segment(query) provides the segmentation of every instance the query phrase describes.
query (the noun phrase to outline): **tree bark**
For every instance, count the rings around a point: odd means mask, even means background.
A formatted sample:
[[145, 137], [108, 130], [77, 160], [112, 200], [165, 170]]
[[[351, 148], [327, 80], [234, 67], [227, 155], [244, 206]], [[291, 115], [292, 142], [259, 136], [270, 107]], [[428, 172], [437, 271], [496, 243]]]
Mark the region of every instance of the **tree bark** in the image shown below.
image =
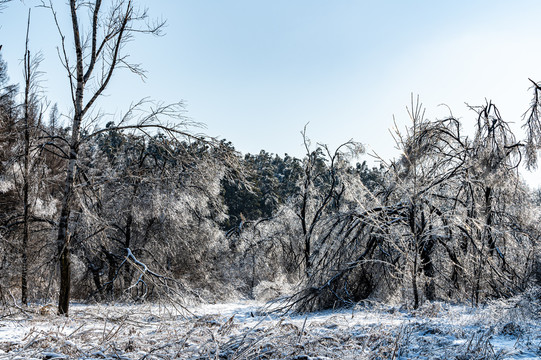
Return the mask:
[[[21, 301], [23, 305], [27, 305], [28, 301], [27, 291], [28, 291], [27, 277], [28, 269], [28, 250], [29, 228], [29, 158], [30, 137], [29, 132], [29, 113], [28, 109], [29, 105], [28, 103], [29, 99], [29, 75], [26, 76], [25, 97], [25, 112], [24, 116], [25, 120], [24, 141], [24, 158], [23, 173], [24, 171], [23, 180], [24, 181], [23, 188], [23, 227], [22, 252], [21, 288]], [[29, 63], [27, 58], [29, 54], [25, 54], [25, 67], [29, 70]]]
[[59, 249], [60, 259], [60, 285], [58, 309], [58, 313], [62, 315], [68, 315], [69, 307], [71, 283], [71, 271], [69, 223], [69, 219], [71, 211], [71, 201], [75, 179], [79, 145], [80, 129], [83, 113], [84, 83], [82, 46], [80, 38], [78, 20], [76, 12], [76, 0], [70, 0], [70, 5], [73, 31], [77, 61], [76, 62], [76, 89], [74, 101], [74, 115], [72, 125], [72, 130], [69, 153], [69, 158], [65, 181], [61, 213], [59, 224], [57, 241]]
[[418, 310], [419, 304], [419, 293], [417, 283], [417, 276], [418, 276], [417, 272], [418, 264], [417, 266], [418, 258], [417, 251], [415, 251], [414, 256], [414, 258], [412, 270], [412, 288], [413, 292], [414, 302], [413, 308]]
[[489, 255], [492, 257], [496, 248], [496, 246], [492, 230], [493, 221], [492, 200], [492, 193], [493, 195], [492, 187], [487, 187], [485, 190], [485, 207], [486, 225], [485, 229], [486, 233], [488, 248]]
[[23, 234], [21, 254], [22, 258], [21, 281], [21, 302], [24, 306], [28, 304], [28, 253], [29, 231], [30, 213], [29, 192], [30, 143], [30, 98], [31, 76], [31, 65], [30, 52], [28, 49], [30, 17], [30, 11], [29, 9], [26, 37], [24, 64], [25, 90], [24, 101], [24, 148], [23, 171]]
[[69, 227], [69, 219], [71, 211], [71, 200], [75, 176], [75, 169], [77, 157], [77, 149], [70, 146], [70, 155], [64, 189], [61, 213], [58, 229], [58, 235], [57, 240], [60, 259], [60, 283], [58, 309], [58, 313], [62, 315], [68, 315], [69, 307], [71, 283], [71, 261], [70, 257], [71, 253]]

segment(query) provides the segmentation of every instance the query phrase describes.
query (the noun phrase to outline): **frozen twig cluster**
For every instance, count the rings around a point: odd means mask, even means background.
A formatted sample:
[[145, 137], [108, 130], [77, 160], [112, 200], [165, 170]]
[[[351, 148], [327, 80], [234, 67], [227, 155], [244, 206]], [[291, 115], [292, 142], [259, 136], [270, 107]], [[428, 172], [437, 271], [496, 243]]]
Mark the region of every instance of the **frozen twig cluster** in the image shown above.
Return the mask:
[[439, 303], [426, 303], [417, 310], [410, 312], [392, 306], [366, 303], [349, 310], [329, 311], [297, 316], [273, 316], [260, 310], [257, 303], [241, 303], [200, 307], [192, 311], [196, 314], [188, 317], [173, 308], [155, 305], [73, 306], [71, 319], [33, 309], [31, 316], [14, 312], [5, 318], [0, 333], [0, 357], [37, 358], [168, 359], [384, 359], [534, 359], [541, 355], [541, 326], [532, 316], [518, 315], [521, 298], [491, 304], [482, 310]]

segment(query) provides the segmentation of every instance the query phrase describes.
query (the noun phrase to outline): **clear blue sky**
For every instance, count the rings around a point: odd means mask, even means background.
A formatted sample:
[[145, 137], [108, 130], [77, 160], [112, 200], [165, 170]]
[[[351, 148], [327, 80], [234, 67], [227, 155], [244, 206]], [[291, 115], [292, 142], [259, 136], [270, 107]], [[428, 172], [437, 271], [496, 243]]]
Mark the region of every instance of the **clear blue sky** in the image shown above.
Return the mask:
[[[405, 109], [412, 93], [419, 94], [431, 119], [446, 116], [447, 109], [437, 105], [444, 103], [450, 106], [454, 115], [471, 124], [475, 117], [464, 104], [478, 105], [489, 99], [497, 103], [505, 120], [519, 123], [530, 101], [528, 77], [541, 81], [541, 1], [420, 1], [283, 0], [253, 1], [196, 0], [148, 1], [139, 2], [150, 9], [150, 16], [167, 19], [166, 35], [159, 38], [138, 38], [126, 47], [132, 61], [142, 64], [149, 74], [145, 82], [125, 71], [117, 74], [112, 85], [98, 105], [109, 113], [119, 113], [132, 102], [147, 96], [167, 102], [186, 100], [187, 114], [192, 120], [206, 124], [205, 133], [230, 140], [239, 151], [255, 153], [261, 149], [280, 154], [304, 155], [300, 131], [308, 121], [311, 140], [335, 145], [352, 138], [365, 144], [385, 158], [395, 156], [394, 144], [388, 130], [393, 124], [393, 114], [401, 128], [409, 123]], [[32, 10], [31, 48], [44, 53], [42, 84], [50, 101], [58, 102], [64, 113], [69, 111], [67, 79], [61, 68], [55, 49], [59, 42], [49, 11], [37, 8]], [[2, 55], [8, 63], [11, 79], [19, 82], [21, 72], [19, 61], [23, 54], [27, 9], [39, 1], [15, 1], [0, 15]], [[54, 0], [61, 16], [67, 17], [65, 2]]]

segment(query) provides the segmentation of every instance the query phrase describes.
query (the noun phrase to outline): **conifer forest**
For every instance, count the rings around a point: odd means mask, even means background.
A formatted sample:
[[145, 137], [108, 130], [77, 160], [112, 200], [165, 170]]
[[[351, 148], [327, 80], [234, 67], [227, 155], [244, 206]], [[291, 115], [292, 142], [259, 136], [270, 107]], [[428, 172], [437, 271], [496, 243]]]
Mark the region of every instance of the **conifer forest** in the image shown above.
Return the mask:
[[[526, 185], [521, 172], [538, 167], [541, 136], [541, 79], [530, 79], [530, 102], [517, 133], [503, 117], [493, 101], [470, 106], [468, 124], [474, 123], [473, 131], [465, 130], [463, 118], [427, 119], [421, 99], [413, 94], [408, 105], [409, 126], [391, 130], [399, 155], [391, 160], [368, 155], [364, 144], [348, 139], [336, 148], [310, 140], [310, 124], [298, 132], [306, 153], [301, 157], [269, 153], [243, 154], [231, 142], [203, 133], [186, 118], [183, 104], [136, 99], [121, 117], [107, 119], [96, 105], [117, 72], [143, 72], [123, 50], [136, 34], [152, 37], [166, 30], [132, 0], [43, 2], [58, 30], [59, 59], [71, 96], [71, 112], [63, 114], [38, 83], [41, 58], [30, 46], [29, 33], [22, 63], [7, 64], [0, 53], [0, 351], [6, 358], [240, 358], [326, 359], [331, 358], [441, 358], [466, 359], [537, 358], [541, 355], [541, 246], [541, 192]], [[326, 335], [318, 338], [312, 316], [330, 311], [351, 320], [358, 311], [380, 317], [371, 325], [325, 320]], [[434, 319], [463, 319], [469, 310], [479, 321], [495, 320], [477, 333], [465, 324], [462, 332]], [[180, 320], [181, 328], [151, 343], [141, 324], [171, 324]], [[216, 310], [218, 315], [200, 315], [196, 310], [242, 301], [241, 313]], [[11, 83], [7, 66], [23, 71], [24, 83]], [[514, 348], [500, 348], [496, 340], [513, 337]], [[87, 329], [95, 319], [101, 319], [99, 337]], [[69, 7], [69, 28], [59, 11], [59, 7]], [[272, 322], [256, 332], [258, 316]], [[27, 323], [19, 340], [14, 322]], [[47, 332], [47, 321], [67, 331]], [[421, 339], [430, 333], [435, 336], [423, 346]], [[10, 1], [0, 0], [1, 9], [11, 6]], [[395, 326], [391, 319], [411, 319]], [[82, 327], [67, 325], [67, 321], [79, 321]], [[42, 324], [30, 329], [32, 321]]]

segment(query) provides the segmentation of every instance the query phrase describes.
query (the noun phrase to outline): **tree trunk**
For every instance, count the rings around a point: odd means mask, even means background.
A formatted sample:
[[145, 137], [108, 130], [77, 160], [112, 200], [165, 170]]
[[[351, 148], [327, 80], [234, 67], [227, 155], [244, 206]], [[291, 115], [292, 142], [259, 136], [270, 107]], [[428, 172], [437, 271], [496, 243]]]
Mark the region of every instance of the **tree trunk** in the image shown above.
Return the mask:
[[70, 141], [69, 158], [64, 189], [61, 213], [59, 224], [57, 241], [60, 252], [60, 283], [58, 313], [62, 315], [68, 316], [71, 284], [71, 271], [69, 223], [69, 219], [71, 211], [71, 200], [75, 181], [76, 167], [79, 146], [80, 128], [83, 115], [84, 83], [82, 46], [81, 42], [76, 9], [77, 5], [75, 0], [70, 0], [71, 17], [74, 37], [76, 56], [76, 89], [74, 99], [74, 115], [72, 125], [72, 133]]
[[421, 262], [421, 268], [423, 273], [426, 277], [425, 288], [425, 296], [427, 300], [431, 301], [435, 300], [435, 287], [434, 283], [435, 271], [434, 265], [432, 259], [432, 254], [435, 246], [435, 242], [432, 236], [432, 224], [429, 227], [429, 235], [422, 241], [421, 248], [420, 256]]
[[108, 268], [108, 272], [106, 285], [104, 290], [106, 295], [109, 299], [114, 299], [114, 282], [117, 275], [117, 261], [113, 253], [109, 252], [107, 249], [103, 248], [102, 250], [106, 256]]
[[305, 176], [303, 198], [301, 207], [300, 212], [300, 217], [303, 235], [304, 245], [303, 254], [303, 258], [305, 266], [305, 274], [307, 279], [309, 279], [311, 274], [310, 254], [311, 252], [311, 241], [310, 236], [308, 233], [307, 218], [308, 196], [309, 188], [311, 179], [310, 174], [309, 167], [305, 171]]
[[59, 224], [57, 241], [60, 260], [60, 285], [59, 294], [58, 313], [62, 315], [68, 315], [69, 308], [71, 281], [70, 283], [71, 272], [69, 220], [71, 209], [71, 198], [75, 176], [75, 163], [77, 156], [76, 150], [71, 149], [70, 154], [70, 158], [65, 183], [62, 206]]
[[485, 204], [486, 226], [485, 228], [488, 247], [489, 255], [493, 256], [496, 246], [492, 230], [493, 221], [492, 200], [492, 188], [488, 186], [485, 190]]
[[23, 234], [21, 254], [22, 256], [21, 283], [21, 301], [23, 305], [28, 305], [28, 286], [27, 282], [28, 270], [28, 251], [29, 229], [30, 214], [29, 211], [29, 166], [30, 158], [29, 151], [30, 145], [29, 124], [28, 101], [28, 92], [29, 90], [28, 77], [25, 92], [25, 120], [24, 143], [24, 164], [23, 173], [24, 171], [23, 180], [24, 181], [23, 188]]
[[25, 153], [25, 176], [23, 190], [23, 205], [24, 209], [23, 220], [23, 234], [21, 254], [22, 259], [21, 280], [21, 302], [24, 306], [28, 304], [28, 250], [29, 228], [29, 220], [28, 183], [27, 161], [26, 157], [27, 155]]
[[103, 267], [100, 262], [100, 265], [96, 265], [92, 260], [88, 260], [88, 268], [92, 275], [92, 277], [96, 290], [94, 293], [94, 296], [97, 301], [101, 301], [103, 297], [103, 287], [101, 283], [101, 278], [100, 273]]
[[76, 107], [76, 112], [74, 117], [71, 144], [70, 145], [70, 156], [66, 176], [60, 219], [59, 223], [57, 240], [60, 258], [60, 289], [59, 296], [58, 313], [62, 315], [68, 315], [69, 308], [70, 292], [71, 285], [70, 283], [71, 261], [70, 257], [71, 253], [69, 227], [69, 219], [71, 211], [71, 200], [75, 181], [76, 165], [78, 154], [79, 131], [81, 122], [82, 96], [83, 90], [82, 85], [77, 87], [77, 96], [80, 106]]
[[22, 258], [21, 281], [21, 302], [24, 306], [28, 304], [28, 251], [29, 229], [30, 214], [29, 193], [30, 140], [30, 99], [31, 77], [31, 66], [30, 51], [28, 50], [30, 17], [30, 11], [29, 9], [26, 35], [24, 65], [25, 88], [24, 103], [24, 134], [23, 185], [23, 234], [21, 254]]
[[417, 272], [418, 264], [417, 266], [418, 258], [417, 251], [415, 251], [413, 264], [412, 273], [412, 286], [414, 301], [414, 309], [418, 309], [419, 305], [419, 293], [417, 283], [417, 276], [418, 276]]
[[411, 281], [414, 300], [414, 309], [417, 309], [419, 306], [419, 293], [417, 284], [418, 268], [418, 260], [420, 247], [422, 246], [420, 238], [421, 236], [421, 225], [417, 223], [416, 213], [417, 211], [417, 207], [414, 202], [410, 206], [408, 213], [408, 221], [413, 240], [412, 249], [413, 261], [411, 275], [412, 276]]

